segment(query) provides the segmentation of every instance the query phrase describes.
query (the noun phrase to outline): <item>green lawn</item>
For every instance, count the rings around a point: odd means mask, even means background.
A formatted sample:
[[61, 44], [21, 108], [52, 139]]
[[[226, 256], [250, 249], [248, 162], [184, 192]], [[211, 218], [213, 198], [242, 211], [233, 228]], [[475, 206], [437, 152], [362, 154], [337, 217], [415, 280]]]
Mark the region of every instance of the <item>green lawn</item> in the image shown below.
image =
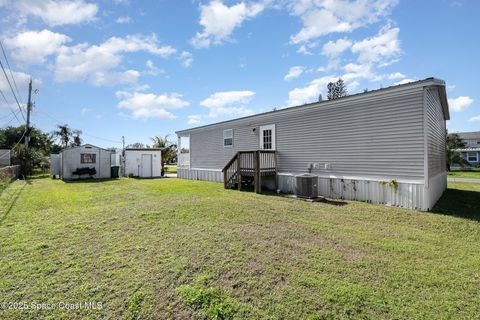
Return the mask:
[[[87, 318], [196, 319], [467, 319], [478, 318], [480, 313], [480, 184], [453, 184], [433, 214], [350, 201], [331, 201], [324, 203], [308, 203], [287, 198], [222, 189], [222, 184], [174, 179], [122, 179], [114, 181], [66, 183], [58, 180], [38, 179], [27, 182], [17, 181], [2, 194], [0, 220], [0, 302], [26, 302], [30, 310], [0, 310], [0, 319], [74, 319]], [[61, 310], [60, 303], [102, 303], [102, 309]], [[55, 304], [52, 310], [33, 310], [30, 302]]]
[[450, 177], [459, 178], [476, 178], [480, 179], [480, 168], [477, 168], [473, 169], [452, 169], [452, 171], [448, 172], [448, 176]]
[[177, 166], [175, 165], [165, 165], [165, 169], [166, 173], [177, 173]]

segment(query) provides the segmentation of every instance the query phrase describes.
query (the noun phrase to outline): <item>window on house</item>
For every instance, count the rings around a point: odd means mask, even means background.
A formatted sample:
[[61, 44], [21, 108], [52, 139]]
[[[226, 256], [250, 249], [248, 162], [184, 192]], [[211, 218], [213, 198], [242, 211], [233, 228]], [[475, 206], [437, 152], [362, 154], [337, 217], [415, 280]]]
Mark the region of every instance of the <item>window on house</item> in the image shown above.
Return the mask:
[[81, 163], [96, 163], [96, 154], [86, 153], [82, 154], [81, 155]]
[[467, 155], [467, 161], [472, 162], [478, 162], [477, 152], [468, 152]]
[[224, 146], [233, 146], [233, 129], [227, 129], [223, 131], [223, 142]]
[[271, 150], [272, 148], [272, 130], [270, 129], [267, 129], [263, 130], [263, 149], [266, 150]]

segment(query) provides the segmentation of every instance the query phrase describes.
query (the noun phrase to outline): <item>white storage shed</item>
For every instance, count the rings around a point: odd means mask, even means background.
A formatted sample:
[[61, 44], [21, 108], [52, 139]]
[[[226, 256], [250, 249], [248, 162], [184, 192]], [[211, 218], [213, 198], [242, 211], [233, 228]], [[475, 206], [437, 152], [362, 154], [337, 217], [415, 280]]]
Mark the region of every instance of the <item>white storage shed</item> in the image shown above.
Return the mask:
[[137, 177], [146, 178], [161, 177], [161, 149], [155, 148], [127, 148], [125, 151], [125, 175]]
[[64, 180], [77, 179], [91, 177], [91, 178], [104, 179], [111, 178], [111, 157], [112, 151], [107, 150], [90, 144], [86, 144], [81, 146], [63, 149], [58, 156], [54, 155], [51, 156], [51, 165], [52, 175], [57, 174]]

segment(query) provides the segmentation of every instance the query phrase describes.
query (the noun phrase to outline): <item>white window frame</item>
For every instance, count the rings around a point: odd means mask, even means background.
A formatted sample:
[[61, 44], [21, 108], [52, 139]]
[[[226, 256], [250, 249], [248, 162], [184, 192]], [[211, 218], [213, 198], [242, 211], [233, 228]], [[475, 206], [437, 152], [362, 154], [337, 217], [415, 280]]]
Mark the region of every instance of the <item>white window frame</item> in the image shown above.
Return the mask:
[[[234, 141], [234, 136], [233, 129], [224, 129], [223, 132], [223, 146], [229, 148], [233, 147]], [[231, 139], [231, 141], [232, 141], [230, 145], [229, 144], [225, 144], [226, 140], [227, 139]]]
[[[478, 152], [467, 152], [467, 155], [466, 160], [469, 162], [478, 162]], [[474, 154], [475, 156], [475, 160], [471, 160], [470, 158], [470, 154]]]
[[[259, 146], [261, 150], [276, 150], [276, 128], [275, 124], [270, 124], [272, 125], [268, 125], [260, 126], [259, 139]], [[271, 144], [271, 149], [265, 149], [264, 146], [264, 130], [271, 130], [272, 135]]]

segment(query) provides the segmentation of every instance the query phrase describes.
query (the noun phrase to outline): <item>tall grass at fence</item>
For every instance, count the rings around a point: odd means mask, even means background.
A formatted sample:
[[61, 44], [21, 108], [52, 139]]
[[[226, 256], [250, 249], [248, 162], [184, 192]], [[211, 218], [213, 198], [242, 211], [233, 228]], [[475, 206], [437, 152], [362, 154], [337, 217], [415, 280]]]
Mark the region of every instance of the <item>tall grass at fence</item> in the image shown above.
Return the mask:
[[0, 169], [0, 194], [7, 188], [12, 181], [18, 178], [20, 170], [20, 166], [19, 165], [15, 165], [13, 166], [9, 166], [1, 168]]

